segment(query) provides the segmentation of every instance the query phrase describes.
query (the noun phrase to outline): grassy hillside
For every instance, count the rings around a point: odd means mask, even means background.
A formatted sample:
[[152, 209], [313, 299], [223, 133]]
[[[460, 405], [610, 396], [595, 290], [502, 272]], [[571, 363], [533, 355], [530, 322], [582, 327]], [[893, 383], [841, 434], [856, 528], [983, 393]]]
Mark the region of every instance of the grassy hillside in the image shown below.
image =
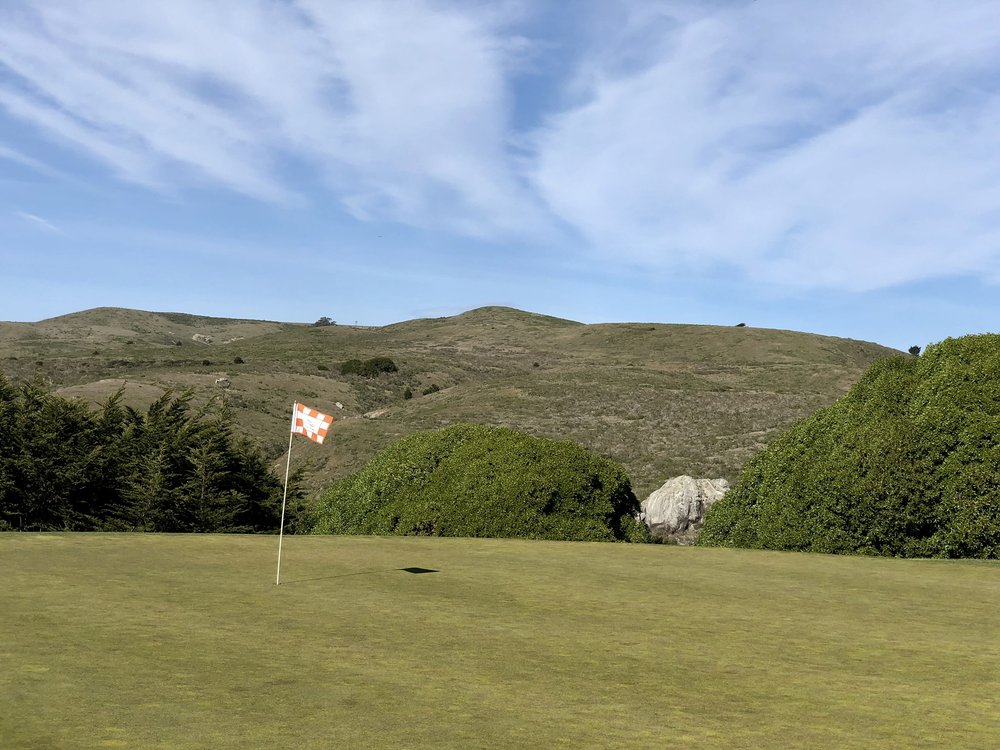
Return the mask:
[[[748, 328], [654, 324], [589, 325], [493, 306], [446, 318], [415, 320], [379, 328], [310, 325], [224, 319], [102, 308], [34, 323], [0, 323], [0, 368], [15, 380], [40, 375], [68, 394], [98, 401], [125, 384], [127, 403], [144, 406], [168, 388], [195, 387], [198, 400], [226, 397], [243, 429], [254, 436], [277, 459], [285, 449], [291, 402], [298, 400], [337, 416], [331, 439], [322, 447], [301, 441], [294, 458], [310, 466], [309, 487], [317, 491], [335, 477], [357, 470], [379, 450], [401, 435], [462, 421], [504, 425], [544, 437], [571, 439], [626, 466], [640, 499], [670, 476], [685, 473], [734, 479], [743, 463], [774, 434], [844, 394], [872, 361], [893, 351], [870, 343], [793, 332]], [[399, 372], [374, 379], [339, 375], [339, 365], [347, 359], [389, 356], [399, 365]], [[214, 382], [225, 375], [233, 387], [224, 393]], [[423, 396], [433, 384], [441, 390]], [[415, 397], [404, 401], [406, 387]]]
[[201, 535], [0, 534], [0, 566], [6, 574], [0, 597], [0, 744], [5, 750], [99, 748], [582, 748], [787, 748], [845, 750], [868, 748], [991, 748], [1000, 734], [995, 698], [1000, 686], [1000, 618], [996, 606], [997, 564], [960, 561], [901, 560], [659, 546], [431, 538], [297, 537], [285, 540], [281, 587], [274, 587], [275, 538]]

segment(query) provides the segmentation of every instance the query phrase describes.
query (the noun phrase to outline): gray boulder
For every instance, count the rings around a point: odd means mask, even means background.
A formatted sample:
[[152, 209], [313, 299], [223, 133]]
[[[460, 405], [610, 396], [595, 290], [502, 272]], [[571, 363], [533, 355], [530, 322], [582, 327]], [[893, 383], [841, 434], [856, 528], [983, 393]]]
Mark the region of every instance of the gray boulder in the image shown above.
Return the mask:
[[708, 508], [728, 491], [729, 483], [724, 479], [697, 479], [686, 475], [670, 479], [643, 501], [639, 518], [645, 523], [654, 537], [665, 538], [681, 544], [691, 544], [701, 526]]

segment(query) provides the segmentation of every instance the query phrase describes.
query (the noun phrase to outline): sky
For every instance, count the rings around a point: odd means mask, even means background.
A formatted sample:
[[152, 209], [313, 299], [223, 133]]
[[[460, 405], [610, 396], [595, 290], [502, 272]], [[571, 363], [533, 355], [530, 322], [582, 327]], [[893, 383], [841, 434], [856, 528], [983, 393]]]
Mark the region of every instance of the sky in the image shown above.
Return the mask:
[[100, 305], [309, 323], [324, 315], [343, 323], [378, 325], [498, 304], [586, 322], [698, 323], [792, 329], [872, 341], [902, 349], [970, 333], [1000, 331], [1000, 0], [834, 0], [822, 4], [792, 0], [225, 0], [86, 0], [4, 1], [0, 6], [0, 320], [33, 321]]

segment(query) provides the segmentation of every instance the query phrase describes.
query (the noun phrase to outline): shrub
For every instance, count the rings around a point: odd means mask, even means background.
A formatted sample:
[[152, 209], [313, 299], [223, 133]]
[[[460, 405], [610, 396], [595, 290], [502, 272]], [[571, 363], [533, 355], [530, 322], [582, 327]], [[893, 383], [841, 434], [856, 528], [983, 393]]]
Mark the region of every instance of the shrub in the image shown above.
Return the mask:
[[336, 322], [327, 316], [323, 316], [316, 321], [313, 325], [315, 327], [323, 327], [336, 325]]
[[438, 392], [442, 389], [436, 384], [433, 384], [428, 387], [422, 390], [422, 395], [427, 395]]
[[319, 364], [317, 367], [318, 370], [323, 371], [328, 371], [329, 367], [327, 365], [323, 364]]
[[245, 363], [242, 357], [238, 356], [234, 358], [233, 363], [238, 365], [243, 364]]
[[413, 395], [413, 394], [412, 390], [408, 387], [403, 391], [403, 396], [404, 400], [408, 400], [412, 399]]
[[920, 346], [915, 345], [908, 348], [908, 353], [914, 356], [919, 356], [921, 350]]
[[211, 361], [207, 359], [203, 359], [202, 361], [202, 365], [205, 366], [211, 366], [212, 362]]
[[709, 511], [698, 544], [896, 556], [999, 557], [1000, 553], [1000, 335], [990, 334], [949, 340], [928, 347], [921, 358], [900, 356], [877, 361], [843, 399], [792, 427], [748, 463], [734, 488]]
[[315, 513], [314, 533], [543, 538], [548, 539], [606, 541], [647, 541], [645, 527], [634, 518], [640, 507], [621, 465], [590, 453], [573, 442], [542, 439], [501, 427], [461, 424], [435, 431], [412, 434], [393, 443], [358, 473], [333, 485], [323, 496]]
[[381, 374], [395, 372], [399, 371], [396, 365], [389, 357], [375, 357], [367, 360], [353, 359], [345, 361], [341, 366], [340, 371], [342, 375], [359, 375], [365, 377], [376, 377]]

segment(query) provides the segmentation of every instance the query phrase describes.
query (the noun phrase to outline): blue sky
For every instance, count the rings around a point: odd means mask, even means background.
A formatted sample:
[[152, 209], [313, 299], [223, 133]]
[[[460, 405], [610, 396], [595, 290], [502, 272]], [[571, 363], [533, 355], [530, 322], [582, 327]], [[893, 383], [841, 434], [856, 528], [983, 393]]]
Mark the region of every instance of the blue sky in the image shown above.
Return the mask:
[[580, 0], [507, 2], [276, 0], [137, 2], [8, 1], [0, 5], [0, 319], [30, 321], [100, 305], [309, 322], [323, 315], [349, 323], [380, 324], [492, 305], [505, 305], [589, 322], [656, 321], [788, 328], [869, 340], [900, 348], [1000, 327], [1000, 1], [981, 0], [802, 3], [770, 0]]

